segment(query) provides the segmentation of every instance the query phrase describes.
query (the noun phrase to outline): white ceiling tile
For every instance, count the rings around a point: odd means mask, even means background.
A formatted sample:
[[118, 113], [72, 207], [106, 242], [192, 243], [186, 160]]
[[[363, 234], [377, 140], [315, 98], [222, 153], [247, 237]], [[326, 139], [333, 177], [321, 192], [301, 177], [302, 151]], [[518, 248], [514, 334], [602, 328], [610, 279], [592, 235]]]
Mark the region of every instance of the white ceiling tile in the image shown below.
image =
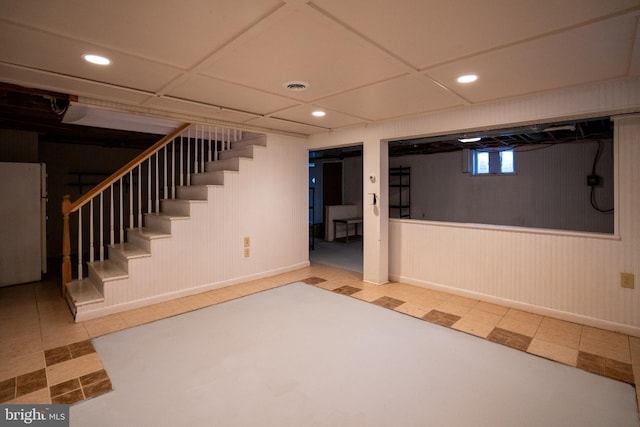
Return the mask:
[[160, 109], [188, 115], [198, 116], [203, 118], [233, 122], [243, 122], [257, 116], [247, 113], [226, 110], [194, 102], [171, 98], [163, 97], [159, 97], [144, 105]]
[[[296, 122], [332, 129], [359, 124], [366, 123], [366, 121], [358, 118], [317, 106], [304, 104], [282, 111], [280, 111], [273, 115], [274, 117]], [[312, 111], [321, 110], [327, 114], [323, 117], [316, 117], [312, 116]]]
[[203, 58], [221, 47], [238, 34], [283, 3], [278, 0], [218, 0], [214, 2], [206, 0], [164, 1], [160, 3], [156, 0], [117, 1], [49, 0], [0, 1], [0, 16], [5, 19], [44, 29], [48, 32], [61, 35], [91, 44], [102, 46], [184, 68], [190, 68]]
[[[263, 123], [266, 128], [307, 134], [364, 122], [404, 117], [462, 105], [582, 84], [640, 75], [639, 31], [640, 0], [455, 0], [261, 0], [212, 0], [100, 2], [73, 0], [0, 1], [0, 81], [93, 98], [97, 102], [140, 106], [158, 113], [173, 112], [237, 122]], [[81, 61], [81, 55], [90, 51], [110, 56], [114, 64], [103, 69]], [[462, 87], [454, 81], [459, 73], [471, 71], [481, 74], [477, 84]], [[311, 84], [305, 92], [288, 92], [282, 85], [294, 79]], [[307, 115], [314, 106], [326, 108], [329, 115], [319, 121]]]
[[[428, 70], [427, 74], [472, 102], [479, 102], [604, 80], [624, 77], [628, 74], [629, 55], [632, 50], [635, 36], [635, 18], [628, 16], [623, 16], [596, 24], [591, 28], [581, 27], [573, 30], [461, 60]], [[478, 74], [480, 78], [474, 83], [464, 85], [456, 83], [455, 79], [460, 75], [469, 73]]]
[[[308, 101], [336, 92], [368, 84], [402, 74], [405, 69], [374, 48], [366, 45], [359, 39], [320, 15], [305, 11], [295, 11], [282, 18], [279, 22], [253, 37], [227, 54], [220, 57], [205, 73], [228, 81], [239, 82], [269, 92]], [[310, 84], [309, 88], [302, 92], [289, 92], [282, 86], [286, 81], [302, 80]]]
[[406, 0], [381, 1], [359, 0], [314, 0], [313, 4], [380, 46], [420, 69], [491, 49], [592, 21], [600, 17], [620, 12], [640, 5], [639, 0], [493, 0], [489, 1], [467, 0], [443, 1]]
[[168, 92], [167, 95], [177, 98], [189, 99], [208, 104], [233, 109], [241, 110], [264, 115], [278, 110], [296, 105], [296, 101], [283, 97], [248, 88], [240, 85], [234, 84], [213, 78], [199, 75], [194, 75]]
[[[0, 57], [3, 61], [23, 65], [34, 69], [47, 70], [63, 75], [72, 76], [97, 82], [105, 83], [152, 92], [179, 75], [180, 70], [164, 65], [91, 45], [86, 43], [68, 39], [10, 24], [0, 21]], [[93, 53], [111, 58], [111, 64], [107, 66], [98, 66], [90, 64], [83, 59], [82, 54]]]
[[291, 122], [269, 117], [263, 117], [257, 118], [244, 122], [247, 124], [264, 128], [268, 130], [272, 130], [304, 134], [308, 135], [318, 133], [326, 132], [330, 129], [308, 125], [301, 123]]
[[463, 103], [461, 99], [426, 79], [414, 75], [401, 78], [370, 86], [327, 98], [316, 103], [320, 106], [369, 120], [382, 120], [407, 115], [412, 115], [459, 105]]
[[101, 99], [109, 101], [138, 105], [149, 99], [148, 95], [138, 91], [98, 84], [91, 82], [80, 80], [66, 76], [48, 73], [43, 71], [26, 69], [10, 65], [0, 63], [0, 75], [3, 82], [29, 87], [54, 91], [62, 93]]

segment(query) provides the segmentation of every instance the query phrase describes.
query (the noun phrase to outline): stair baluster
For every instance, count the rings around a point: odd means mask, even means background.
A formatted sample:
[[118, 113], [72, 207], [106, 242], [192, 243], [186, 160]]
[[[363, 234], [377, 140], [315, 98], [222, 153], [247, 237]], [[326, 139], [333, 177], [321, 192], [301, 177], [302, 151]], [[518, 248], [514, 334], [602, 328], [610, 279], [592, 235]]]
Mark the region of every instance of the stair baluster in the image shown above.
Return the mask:
[[124, 241], [124, 235], [123, 212], [124, 208], [123, 203], [124, 205], [123, 198], [123, 190], [124, 180], [123, 182], [124, 177], [121, 177], [119, 181], [119, 241], [122, 242]]
[[[127, 277], [127, 259], [149, 256], [143, 240], [166, 236], [165, 221], [171, 216], [173, 220], [183, 215], [183, 202], [172, 202], [172, 208], [165, 213], [160, 212], [164, 209], [160, 201], [182, 198], [178, 196], [180, 188], [207, 183], [222, 183], [222, 167], [238, 168], [238, 161], [234, 163], [231, 156], [220, 154], [232, 148], [232, 143], [242, 138], [242, 132], [236, 129], [186, 125], [165, 137], [73, 202], [66, 195], [62, 202], [63, 232], [62, 291], [66, 294], [68, 285], [70, 292], [67, 296], [70, 306], [76, 304], [77, 293], [89, 294], [89, 303], [85, 298], [81, 304], [92, 304], [98, 299], [104, 300], [104, 283]], [[75, 212], [78, 223], [77, 234], [77, 280], [73, 280], [71, 264], [71, 238], [70, 226], [71, 216]], [[215, 162], [222, 159], [225, 166], [209, 168], [208, 162]], [[201, 200], [201, 190], [189, 191], [185, 190], [185, 195], [197, 195], [197, 200]], [[106, 242], [104, 234], [108, 229], [109, 235]], [[90, 280], [82, 281], [87, 272]], [[101, 252], [96, 253], [98, 243]], [[89, 269], [83, 268], [88, 261]], [[146, 223], [153, 224], [149, 229]]]

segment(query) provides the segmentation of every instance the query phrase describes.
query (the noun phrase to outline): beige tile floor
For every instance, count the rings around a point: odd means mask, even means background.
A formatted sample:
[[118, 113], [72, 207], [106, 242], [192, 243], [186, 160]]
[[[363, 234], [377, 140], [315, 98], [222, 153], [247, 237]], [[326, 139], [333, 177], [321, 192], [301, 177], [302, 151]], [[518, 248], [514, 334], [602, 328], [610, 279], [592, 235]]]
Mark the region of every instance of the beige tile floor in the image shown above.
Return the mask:
[[190, 296], [89, 321], [75, 323], [60, 293], [57, 277], [52, 275], [41, 282], [0, 288], [0, 323], [2, 327], [0, 343], [0, 403], [72, 403], [111, 391], [111, 383], [90, 340], [95, 337], [161, 319], [297, 281], [362, 300], [415, 317], [504, 345], [597, 374], [634, 384], [640, 382], [640, 338], [629, 336], [526, 312], [485, 302], [400, 283], [377, 286], [362, 282], [362, 274], [317, 264], [288, 273]]

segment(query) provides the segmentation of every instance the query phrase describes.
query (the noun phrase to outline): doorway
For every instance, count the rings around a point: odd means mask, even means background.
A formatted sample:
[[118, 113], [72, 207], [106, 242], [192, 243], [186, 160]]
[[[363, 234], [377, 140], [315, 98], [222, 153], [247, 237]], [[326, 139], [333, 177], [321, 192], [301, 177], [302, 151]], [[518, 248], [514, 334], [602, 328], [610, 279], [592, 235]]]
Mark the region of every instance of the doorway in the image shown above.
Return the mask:
[[309, 156], [310, 247], [309, 256], [312, 263], [325, 264], [362, 273], [363, 267], [362, 224], [348, 224], [337, 223], [334, 230], [334, 219], [362, 217], [363, 199], [363, 168], [362, 145], [316, 151], [310, 151]]

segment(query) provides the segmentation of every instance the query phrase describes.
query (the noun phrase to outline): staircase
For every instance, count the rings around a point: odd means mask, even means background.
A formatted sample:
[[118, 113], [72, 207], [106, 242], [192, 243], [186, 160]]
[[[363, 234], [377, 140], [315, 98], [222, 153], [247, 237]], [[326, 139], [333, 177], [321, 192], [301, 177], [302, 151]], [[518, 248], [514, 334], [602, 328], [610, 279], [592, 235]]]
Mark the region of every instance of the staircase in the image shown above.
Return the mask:
[[[243, 229], [243, 217], [255, 210], [255, 206], [240, 194], [250, 181], [255, 181], [268, 170], [266, 165], [255, 167], [267, 151], [266, 136], [227, 129], [185, 126], [157, 143], [73, 204], [67, 197], [63, 203], [65, 234], [63, 241], [63, 284], [63, 292], [77, 322], [196, 293], [279, 271], [272, 269], [267, 272], [250, 264], [250, 240]], [[77, 277], [71, 280], [71, 235], [69, 223], [78, 223], [74, 239], [77, 258]]]

